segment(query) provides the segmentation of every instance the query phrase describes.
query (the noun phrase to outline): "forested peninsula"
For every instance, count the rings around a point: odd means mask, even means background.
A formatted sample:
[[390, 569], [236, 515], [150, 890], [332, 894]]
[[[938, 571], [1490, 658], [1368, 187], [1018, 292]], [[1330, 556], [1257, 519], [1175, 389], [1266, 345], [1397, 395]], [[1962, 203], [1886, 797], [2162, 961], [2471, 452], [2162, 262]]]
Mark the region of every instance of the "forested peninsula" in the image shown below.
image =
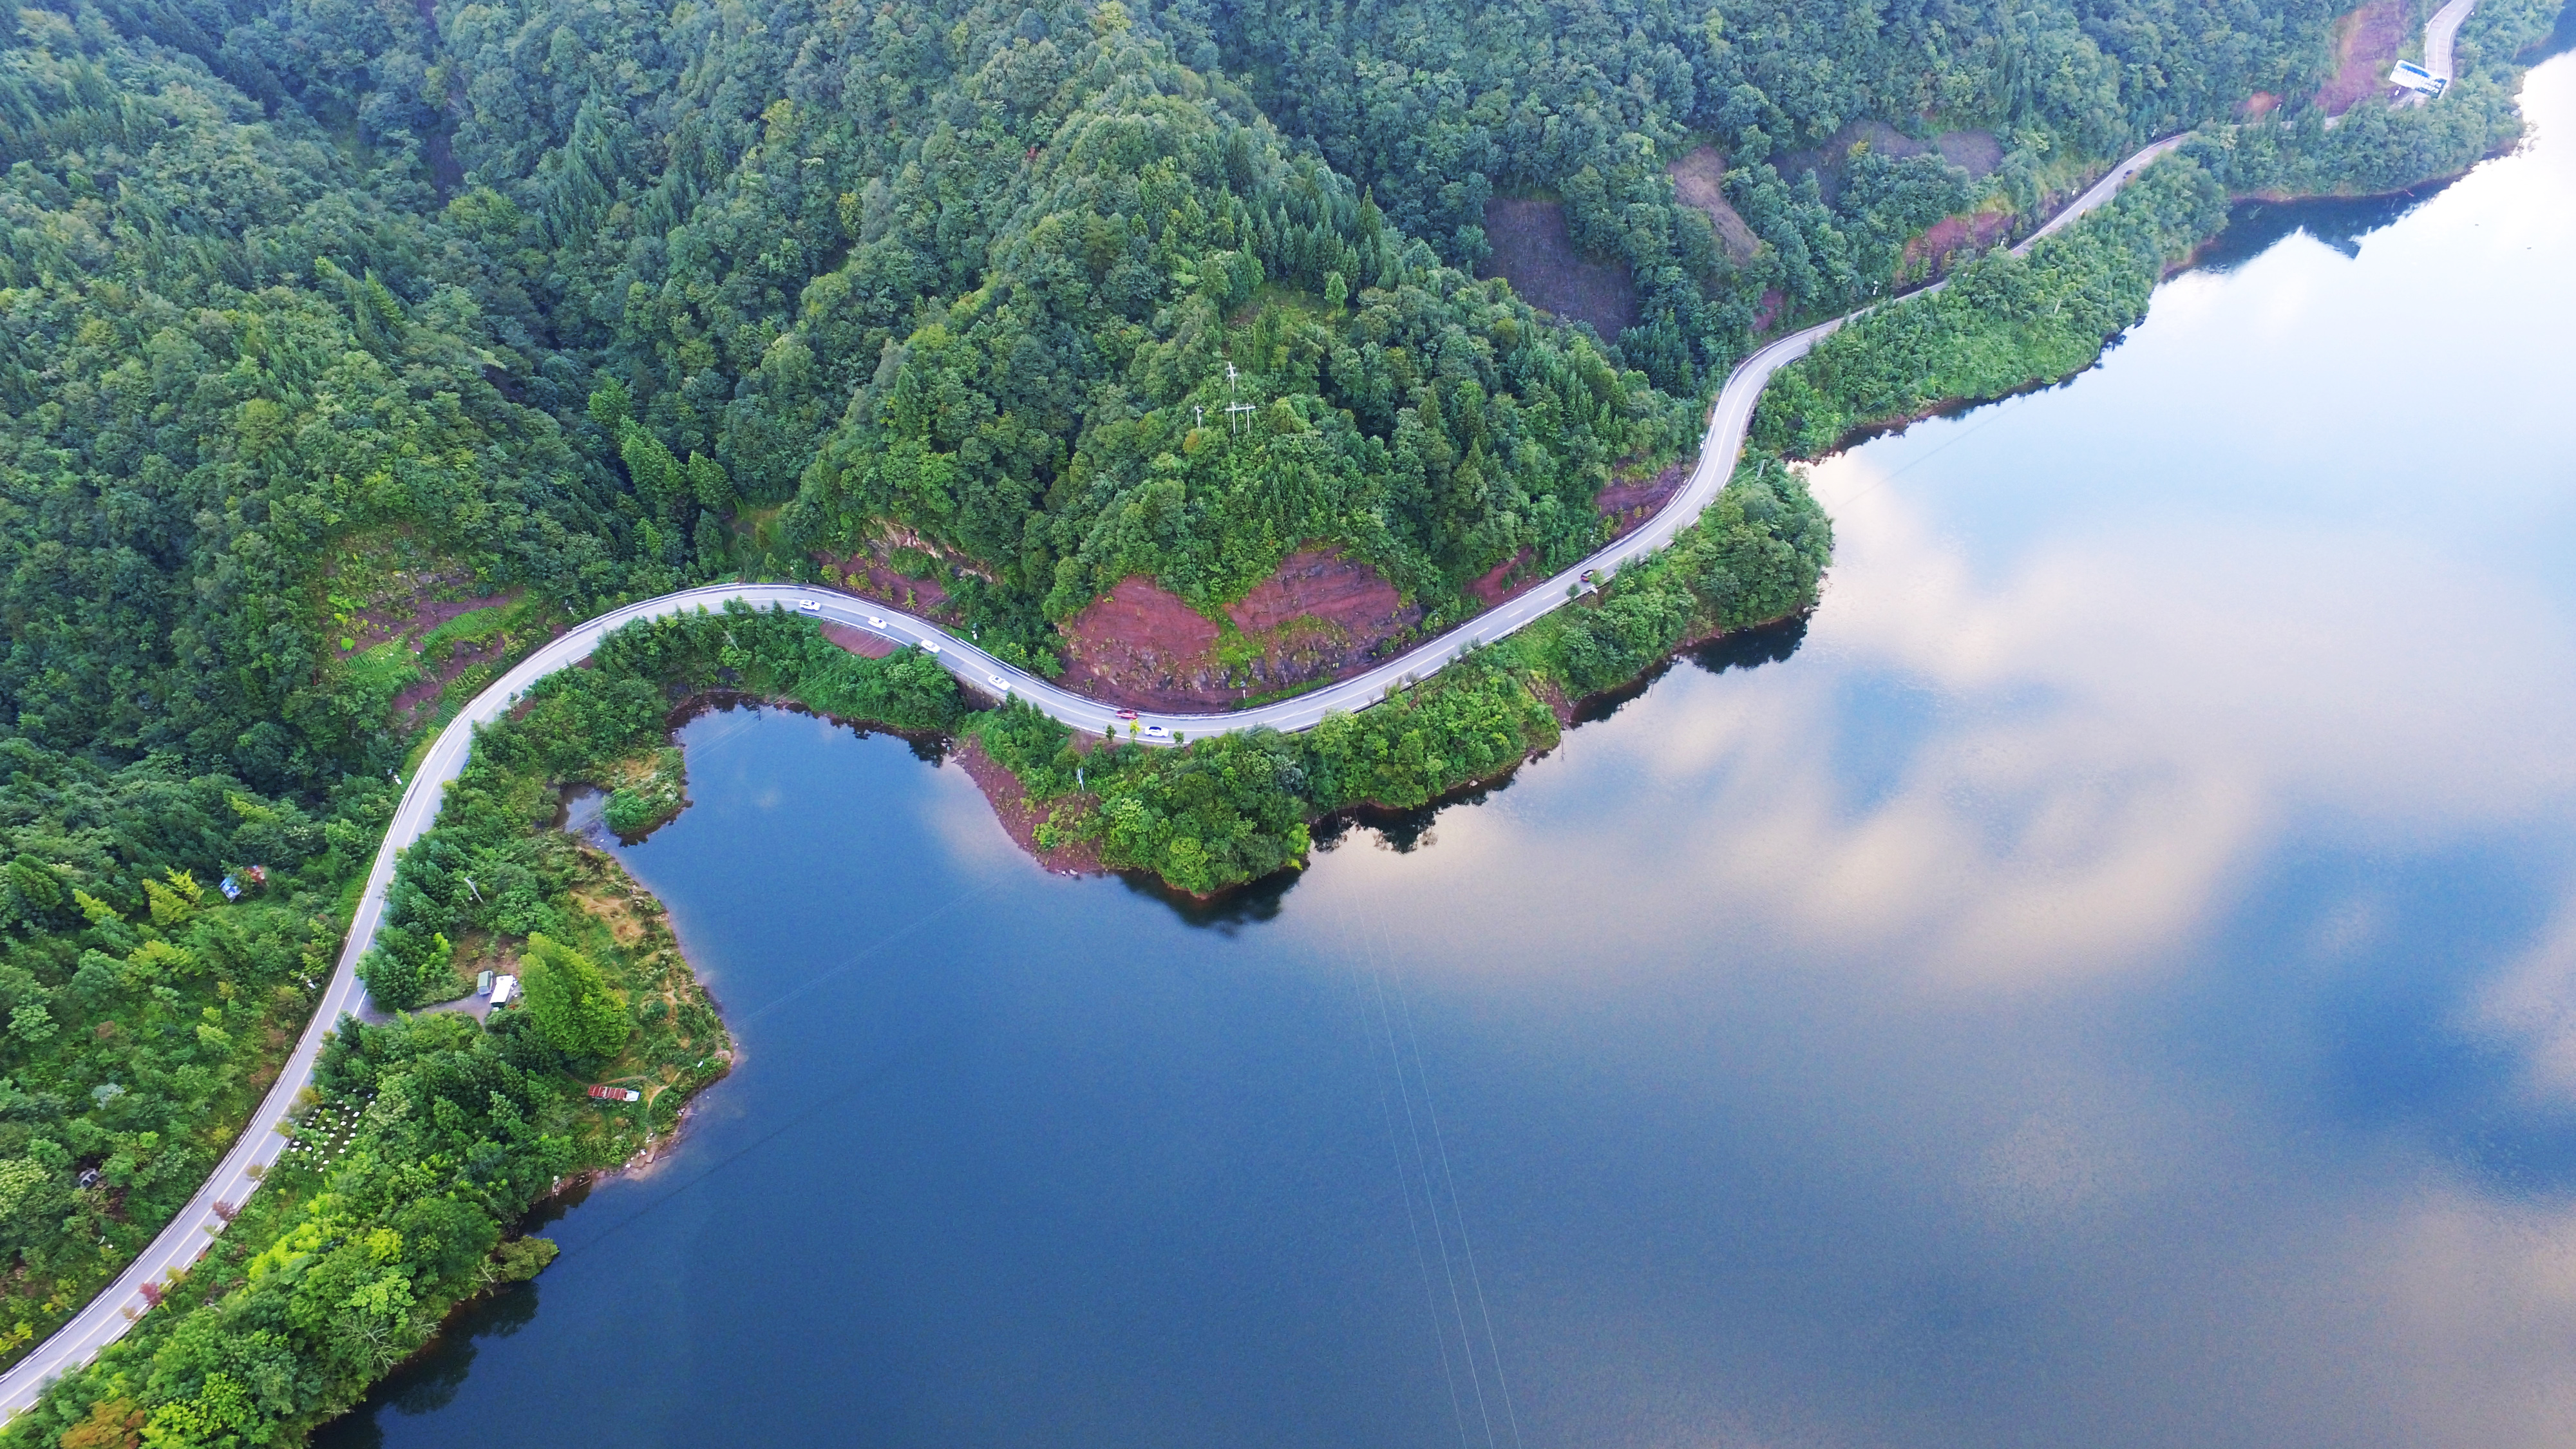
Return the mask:
[[[425, 1008], [464, 995], [481, 966], [522, 973], [526, 1008], [342, 1025], [279, 1168], [133, 1331], [0, 1430], [5, 1446], [292, 1445], [422, 1345], [459, 1301], [542, 1269], [553, 1249], [516, 1225], [563, 1178], [623, 1163], [726, 1066], [731, 1043], [647, 895], [555, 824], [567, 789], [599, 787], [619, 828], [645, 830], [686, 799], [670, 724], [694, 699], [748, 694], [951, 742], [1008, 775], [1036, 848], [1208, 894], [1297, 865], [1332, 812], [1430, 802], [1553, 745], [1576, 699], [1629, 682], [1683, 644], [1797, 616], [1815, 603], [1832, 537], [1796, 466], [1865, 430], [2081, 371], [2241, 196], [2380, 192], [2459, 172], [2518, 136], [2515, 58], [2549, 30], [2556, 0], [2483, 0], [2460, 35], [2458, 77], [2433, 105], [2396, 105], [2325, 0], [1985, 0], [1007, 3], [107, 0], [20, 9], [0, 56], [0, 1193], [0, 1343], [15, 1358], [65, 1320], [180, 1208], [237, 1132], [312, 1011], [404, 776], [438, 726], [535, 644], [616, 604], [715, 579], [792, 579], [906, 606], [1069, 686], [1212, 706], [1308, 687], [1456, 624], [1590, 553], [1670, 495], [1717, 384], [1761, 341], [1948, 275], [1941, 293], [1880, 306], [1774, 380], [1733, 483], [1678, 543], [1545, 620], [1375, 707], [1296, 736], [1242, 734], [1149, 751], [974, 700], [922, 655], [852, 653], [800, 618], [740, 611], [632, 626], [485, 734], [431, 834], [406, 854], [365, 977], [382, 1005]], [[2184, 129], [2193, 138], [2101, 212], [2017, 257], [2003, 251], [2118, 155]]]

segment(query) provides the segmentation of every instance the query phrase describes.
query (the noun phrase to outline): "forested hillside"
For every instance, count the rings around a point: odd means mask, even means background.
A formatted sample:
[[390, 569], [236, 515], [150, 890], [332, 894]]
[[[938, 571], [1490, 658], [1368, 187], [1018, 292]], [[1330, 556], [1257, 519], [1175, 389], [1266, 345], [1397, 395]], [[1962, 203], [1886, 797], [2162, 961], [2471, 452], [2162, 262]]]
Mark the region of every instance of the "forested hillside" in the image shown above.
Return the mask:
[[[1125, 573], [1151, 573], [1202, 607], [1239, 595], [1301, 542], [1344, 544], [1429, 605], [1465, 609], [1458, 585], [1524, 548], [1560, 562], [1594, 540], [1593, 492], [1685, 445], [1696, 395], [1746, 348], [1766, 293], [1798, 313], [1836, 309], [1885, 285], [1904, 237], [1980, 198], [1936, 156], [1857, 158], [1828, 207], [1809, 173], [1766, 168], [1857, 118], [1990, 130], [2009, 144], [1992, 188], [2022, 205], [2139, 138], [2310, 84], [2326, 54], [2322, 4], [1819, 7], [1574, 3], [1473, 6], [883, 4], [875, 7], [502, 3], [438, 10], [261, 0], [24, 10], [0, 62], [6, 418], [0, 724], [25, 743], [315, 799], [394, 763], [384, 697], [401, 682], [336, 650], [327, 579], [382, 532], [487, 590], [516, 585], [568, 613], [743, 567], [788, 571], [901, 526], [960, 595], [961, 616], [1047, 663], [1051, 626]], [[1644, 311], [1624, 337], [1586, 337], [1473, 280], [1482, 201], [1500, 190], [1562, 195], [1579, 241], [1637, 277]], [[2512, 121], [2476, 96], [2435, 144], [2386, 136], [2442, 109], [2369, 115], [2329, 137], [2399, 156], [2307, 160], [2302, 121], [2228, 128], [2224, 159], [2263, 184], [2455, 166]], [[1729, 193], [1764, 245], [1734, 261], [1660, 168], [1701, 139], [1730, 156]]]
[[[1823, 357], [1764, 423], [1781, 448], [1824, 447], [1849, 423], [2074, 364], [2131, 315], [2183, 226], [2206, 228], [2216, 191], [2374, 189], [2458, 170], [2514, 134], [2510, 57], [2547, 27], [2551, 0], [2485, 0], [2462, 40], [2462, 79], [2436, 107], [2356, 109], [2331, 131], [2308, 100], [2330, 59], [2326, 0], [1908, 0], [1890, 4], [1533, 0], [1444, 5], [981, 0], [381, 3], [334, 0], [60, 0], [20, 10], [0, 45], [0, 1209], [0, 1344], [12, 1355], [75, 1309], [188, 1195], [300, 1028], [420, 732], [553, 624], [728, 574], [915, 581], [1005, 656], [1053, 672], [1067, 621], [1121, 580], [1143, 576], [1214, 619], [1299, 548], [1335, 549], [1392, 582], [1427, 630], [1481, 608], [1475, 580], [1575, 560], [1608, 535], [1603, 489], [1638, 486], [1692, 445], [1708, 391], [1765, 330], [1840, 311], [1922, 274], [1924, 229], [1972, 214], [2008, 232], [2148, 135], [2203, 126], [2151, 227], [1977, 275], [2012, 327], [1891, 323]], [[1795, 478], [1761, 456], [1674, 554], [1519, 647], [1337, 733], [1128, 760], [1067, 820], [1117, 861], [1210, 889], [1294, 860], [1314, 811], [1432, 795], [1553, 737], [1541, 694], [1615, 685], [1683, 639], [1811, 602], [1830, 534]], [[368, 1346], [241, 1420], [250, 1442], [301, 1431], [498, 1269], [466, 1262], [563, 1152], [528, 1135], [570, 1056], [472, 1045], [443, 1027], [343, 1051], [332, 1078], [353, 1090], [397, 1069], [498, 1094], [467, 1104], [515, 1166]], [[507, 812], [458, 824], [446, 843], [507, 887], [489, 902], [445, 854], [422, 855], [380, 971], [426, 999], [470, 932], [485, 951], [580, 929], [586, 866], [510, 837], [564, 779], [626, 766], [529, 750]], [[1634, 284], [1636, 323], [1613, 336], [1540, 312], [1481, 270], [1495, 196], [1561, 204], [1575, 245]], [[190, 1413], [231, 1413], [204, 1363], [164, 1382], [137, 1368], [95, 1444], [189, 1439]], [[1713, 151], [1742, 245], [1676, 194], [1672, 165]], [[994, 723], [993, 748], [1050, 789], [1062, 740]], [[953, 724], [925, 675], [831, 686]], [[2102, 296], [2079, 325], [2019, 326], [2089, 276]], [[1917, 141], [1983, 136], [1999, 160], [1974, 176]], [[454, 1144], [384, 1123], [383, 1160]], [[626, 699], [617, 741], [649, 750], [652, 708]]]

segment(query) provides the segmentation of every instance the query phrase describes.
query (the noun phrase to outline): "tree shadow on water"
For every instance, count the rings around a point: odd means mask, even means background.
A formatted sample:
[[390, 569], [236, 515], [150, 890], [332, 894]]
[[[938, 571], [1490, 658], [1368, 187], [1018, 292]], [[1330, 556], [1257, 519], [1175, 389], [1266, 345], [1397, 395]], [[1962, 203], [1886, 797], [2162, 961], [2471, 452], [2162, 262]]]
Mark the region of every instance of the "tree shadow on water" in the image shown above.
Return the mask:
[[[380, 1449], [385, 1437], [378, 1418], [388, 1408], [407, 1417], [432, 1413], [450, 1406], [469, 1376], [480, 1339], [511, 1337], [536, 1319], [539, 1306], [538, 1279], [510, 1285], [459, 1306], [421, 1350], [382, 1379], [358, 1406], [315, 1431], [310, 1441], [312, 1449]], [[564, 1216], [588, 1197], [593, 1182], [585, 1176], [539, 1202], [517, 1228], [519, 1235], [534, 1235]]]
[[1625, 685], [1582, 698], [1572, 708], [1572, 723], [1577, 726], [1608, 720], [1628, 703], [1642, 697], [1675, 666], [1685, 660], [1714, 675], [1787, 661], [1803, 643], [1811, 616], [1802, 613], [1774, 624], [1738, 631], [1675, 652]]
[[2196, 256], [2188, 270], [2226, 274], [2263, 254], [2291, 235], [2303, 232], [2348, 258], [2357, 258], [2363, 237], [2393, 224], [2450, 185], [2446, 179], [2410, 191], [2364, 198], [2323, 198], [2290, 202], [2245, 202], [2233, 208], [2227, 226]]
[[533, 1281], [515, 1284], [460, 1307], [421, 1352], [386, 1376], [355, 1410], [317, 1431], [310, 1442], [317, 1449], [378, 1449], [386, 1438], [378, 1419], [387, 1408], [406, 1416], [426, 1415], [450, 1406], [469, 1376], [480, 1339], [510, 1337], [536, 1319], [539, 1286]]
[[[1493, 794], [1510, 787], [1517, 777], [1517, 765], [1495, 778], [1476, 782], [1409, 809], [1358, 806], [1336, 812], [1312, 826], [1312, 852], [1321, 856], [1365, 835], [1379, 849], [1407, 855], [1437, 844], [1436, 819], [1451, 807], [1480, 805]], [[1675, 664], [1685, 660], [1715, 675], [1785, 661], [1799, 649], [1810, 621], [1802, 614], [1772, 625], [1741, 631], [1675, 652], [1626, 686], [1581, 700], [1574, 709], [1575, 725], [1608, 718], [1627, 702], [1638, 697]], [[1129, 891], [1162, 902], [1185, 924], [1231, 936], [1246, 927], [1274, 920], [1282, 913], [1286, 896], [1303, 877], [1303, 871], [1283, 871], [1204, 898], [1173, 889], [1146, 871], [1117, 872]]]
[[1338, 848], [1356, 837], [1355, 831], [1365, 830], [1377, 848], [1399, 854], [1410, 854], [1438, 843], [1433, 825], [1440, 814], [1451, 807], [1481, 805], [1491, 796], [1509, 788], [1517, 778], [1517, 768], [1489, 781], [1480, 781], [1412, 808], [1362, 806], [1343, 811], [1318, 824], [1314, 831], [1315, 849], [1320, 853]]
[[2576, 51], [2576, 6], [2562, 7], [2551, 33], [2531, 49], [2514, 58], [2517, 64], [2534, 65], [2572, 51]]
[[1731, 670], [1748, 670], [1766, 664], [1785, 663], [1804, 643], [1811, 616], [1802, 614], [1782, 622], [1721, 637], [1687, 651], [1687, 657], [1700, 668], [1712, 674], [1722, 674]]
[[1202, 898], [1174, 889], [1145, 871], [1121, 871], [1117, 875], [1131, 892], [1163, 902], [1184, 924], [1233, 936], [1244, 927], [1274, 920], [1280, 915], [1285, 897], [1301, 877], [1301, 871], [1282, 871]]

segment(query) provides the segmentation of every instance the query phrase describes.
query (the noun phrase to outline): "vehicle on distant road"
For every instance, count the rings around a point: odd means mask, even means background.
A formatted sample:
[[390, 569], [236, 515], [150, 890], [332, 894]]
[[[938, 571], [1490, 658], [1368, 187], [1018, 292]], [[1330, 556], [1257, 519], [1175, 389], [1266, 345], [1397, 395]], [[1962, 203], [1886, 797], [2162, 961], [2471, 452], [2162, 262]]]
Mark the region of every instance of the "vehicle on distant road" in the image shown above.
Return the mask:
[[869, 614], [866, 618], [866, 624], [872, 628], [881, 630], [887, 627], [884, 618]]
[[819, 601], [810, 599], [798, 600], [798, 607], [800, 611], [810, 614], [819, 614], [823, 608]]
[[922, 640], [918, 647], [928, 654], [936, 656], [942, 653], [941, 645], [934, 640]]
[[1132, 709], [1121, 709], [1116, 711], [1115, 717], [1122, 721], [1134, 721], [1140, 718], [1139, 712]]
[[1166, 727], [1155, 724], [1148, 724], [1143, 728], [1143, 733], [1147, 738], [1165, 739], [1170, 737], [1170, 732]]
[[988, 674], [988, 682], [998, 689], [1007, 694], [1011, 687], [1010, 683], [999, 675]]

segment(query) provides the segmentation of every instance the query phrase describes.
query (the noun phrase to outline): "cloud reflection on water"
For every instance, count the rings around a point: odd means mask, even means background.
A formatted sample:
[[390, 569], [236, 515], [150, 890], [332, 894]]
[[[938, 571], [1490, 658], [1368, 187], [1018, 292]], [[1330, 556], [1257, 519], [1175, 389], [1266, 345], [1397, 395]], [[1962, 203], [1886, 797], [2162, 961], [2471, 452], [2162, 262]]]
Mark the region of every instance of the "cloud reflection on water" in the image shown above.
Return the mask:
[[[1370, 904], [1426, 984], [1478, 1021], [1544, 1013], [1571, 1093], [1658, 1104], [1593, 1149], [1632, 1188], [1680, 1140], [1713, 1157], [1629, 1202], [1642, 1241], [1724, 1229], [1724, 1246], [1654, 1259], [1603, 1288], [1576, 1376], [1644, 1404], [1696, 1370], [1702, 1390], [1663, 1403], [1670, 1443], [1715, 1422], [1750, 1442], [2384, 1443], [2483, 1446], [2576, 1443], [2576, 523], [2576, 459], [2563, 440], [2569, 357], [2555, 323], [2576, 314], [2576, 146], [2499, 161], [2344, 252], [2304, 237], [2166, 287], [2148, 324], [2080, 385], [1917, 428], [1816, 469], [1840, 542], [1828, 597], [1795, 659], [1721, 679], [1679, 670], [1482, 809], [1443, 815], [1437, 851], [1319, 865], [1316, 893]], [[2528, 101], [2544, 135], [2576, 134], [2576, 69], [2560, 62]], [[1681, 1339], [1710, 1344], [1704, 1364], [1629, 1369]]]

